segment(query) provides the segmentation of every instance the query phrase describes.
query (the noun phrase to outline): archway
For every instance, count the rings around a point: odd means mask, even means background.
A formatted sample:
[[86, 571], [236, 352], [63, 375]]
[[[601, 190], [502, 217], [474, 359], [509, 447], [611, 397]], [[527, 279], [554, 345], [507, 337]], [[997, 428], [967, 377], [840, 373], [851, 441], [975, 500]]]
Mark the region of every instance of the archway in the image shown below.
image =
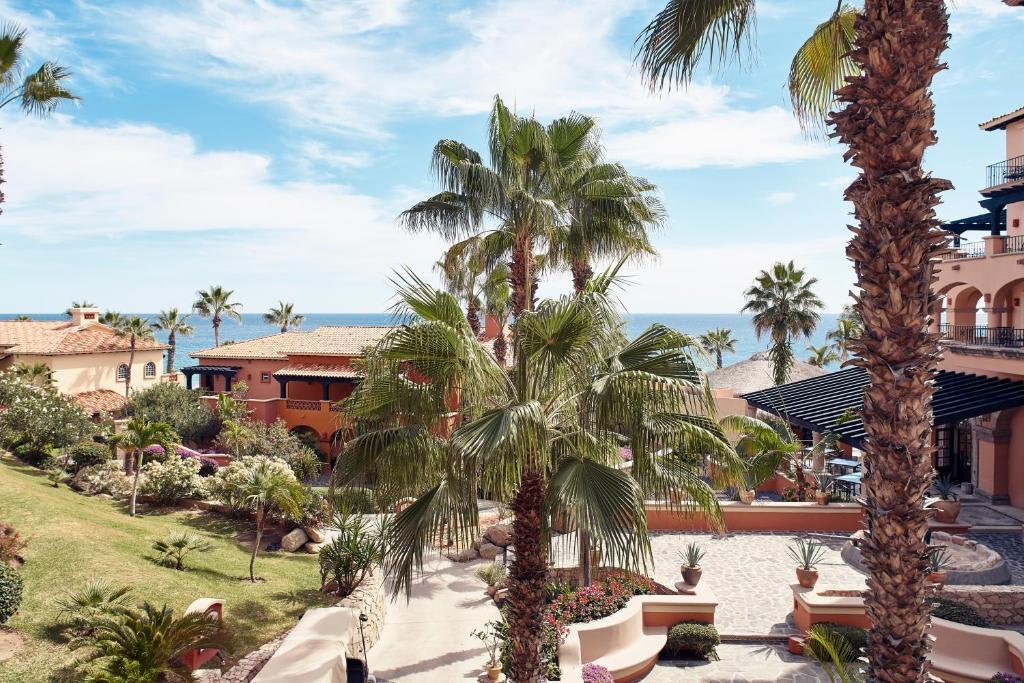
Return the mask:
[[989, 326], [1020, 329], [1024, 328], [1024, 307], [1021, 306], [1021, 302], [1024, 297], [1024, 276], [1010, 281], [999, 288], [992, 297], [992, 313], [989, 317]]

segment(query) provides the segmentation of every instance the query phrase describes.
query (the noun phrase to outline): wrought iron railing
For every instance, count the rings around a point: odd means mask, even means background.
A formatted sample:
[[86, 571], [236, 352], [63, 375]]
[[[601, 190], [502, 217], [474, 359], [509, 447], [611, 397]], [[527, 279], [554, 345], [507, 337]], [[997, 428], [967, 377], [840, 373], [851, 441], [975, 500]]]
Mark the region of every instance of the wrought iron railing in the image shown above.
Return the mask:
[[987, 187], [993, 187], [1016, 181], [1024, 180], [1024, 154], [995, 164], [987, 166]]
[[985, 245], [984, 241], [962, 242], [958, 244], [954, 241], [951, 246], [951, 250], [944, 253], [942, 257], [943, 260], [954, 260], [970, 258], [977, 258], [985, 256]]
[[972, 345], [1024, 348], [1024, 329], [1009, 327], [996, 327], [961, 325], [942, 324], [939, 331], [946, 340]]
[[1004, 241], [1004, 245], [1003, 249], [1004, 253], [1019, 252], [1024, 252], [1024, 235], [1007, 236]]

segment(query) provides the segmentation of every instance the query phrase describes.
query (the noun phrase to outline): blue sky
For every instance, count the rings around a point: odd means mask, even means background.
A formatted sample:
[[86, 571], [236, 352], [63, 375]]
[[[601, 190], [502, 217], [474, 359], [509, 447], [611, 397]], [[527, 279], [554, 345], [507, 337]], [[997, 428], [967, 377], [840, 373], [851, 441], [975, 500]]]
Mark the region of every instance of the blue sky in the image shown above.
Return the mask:
[[[784, 0], [759, 3], [756, 61], [748, 67], [705, 71], [688, 90], [660, 97], [646, 93], [632, 64], [632, 41], [660, 4], [621, 0], [455, 2], [294, 0], [161, 2], [0, 2], [0, 15], [28, 26], [31, 63], [54, 57], [72, 69], [81, 104], [48, 121], [27, 120], [11, 108], [0, 113], [7, 201], [0, 217], [0, 311], [57, 311], [84, 297], [108, 309], [145, 311], [191, 304], [195, 290], [215, 282], [234, 289], [248, 311], [257, 312], [281, 298], [308, 312], [375, 312], [389, 306], [391, 270], [405, 264], [426, 274], [444, 246], [437, 238], [407, 235], [394, 222], [395, 214], [433, 191], [429, 155], [438, 138], [456, 138], [482, 149], [488, 108], [495, 93], [546, 120], [575, 109], [599, 118], [609, 156], [658, 183], [669, 212], [668, 226], [654, 237], [662, 258], [632, 270], [634, 284], [622, 298], [633, 312], [736, 312], [754, 272], [779, 259], [794, 259], [820, 280], [819, 291], [832, 311], [844, 304], [854, 276], [844, 254], [850, 210], [840, 195], [854, 173], [843, 164], [838, 145], [804, 139], [788, 111], [784, 84], [791, 53], [834, 3]], [[946, 219], [979, 213], [976, 201], [986, 165], [1004, 158], [1002, 134], [979, 132], [976, 123], [1023, 105], [1024, 66], [1018, 56], [1024, 13], [996, 0], [957, 0], [947, 70], [935, 82], [939, 145], [928, 154], [928, 168], [957, 185], [938, 211]], [[541, 294], [554, 294], [568, 285], [564, 277], [544, 282]]]

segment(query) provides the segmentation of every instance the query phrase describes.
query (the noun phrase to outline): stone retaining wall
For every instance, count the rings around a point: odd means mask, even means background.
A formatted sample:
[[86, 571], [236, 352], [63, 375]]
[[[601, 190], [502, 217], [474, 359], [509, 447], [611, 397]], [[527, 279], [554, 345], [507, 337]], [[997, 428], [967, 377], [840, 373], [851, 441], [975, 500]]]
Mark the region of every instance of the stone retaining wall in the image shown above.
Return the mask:
[[991, 586], [950, 586], [946, 585], [938, 596], [970, 605], [983, 617], [994, 625], [1015, 625], [1024, 624], [1024, 586], [1009, 585]]

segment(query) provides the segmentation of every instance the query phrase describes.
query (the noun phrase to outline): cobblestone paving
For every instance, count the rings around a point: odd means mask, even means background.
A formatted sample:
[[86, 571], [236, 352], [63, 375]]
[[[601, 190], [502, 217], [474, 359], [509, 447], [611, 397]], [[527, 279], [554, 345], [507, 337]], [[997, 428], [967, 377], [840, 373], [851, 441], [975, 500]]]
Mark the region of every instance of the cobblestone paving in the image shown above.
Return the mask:
[[817, 664], [804, 657], [792, 655], [783, 647], [777, 645], [726, 643], [716, 648], [720, 661], [698, 662], [667, 661], [658, 663], [652, 672], [642, 680], [646, 683], [823, 683], [829, 680], [827, 676]]
[[968, 537], [980, 543], [1001, 554], [1010, 569], [1012, 577], [1012, 585], [1024, 585], [1024, 543], [1019, 533], [967, 533]]
[[[670, 587], [680, 580], [680, 553], [690, 541], [695, 541], [703, 546], [707, 554], [702, 562], [703, 572], [701, 583], [712, 590], [719, 602], [716, 612], [716, 624], [722, 633], [734, 635], [754, 635], [787, 634], [795, 632], [788, 618], [791, 611], [792, 594], [789, 586], [795, 582], [795, 563], [786, 550], [787, 546], [802, 534], [776, 532], [754, 533], [732, 533], [723, 537], [675, 532], [658, 532], [650, 534], [655, 563], [653, 579]], [[818, 568], [820, 574], [819, 585], [855, 588], [863, 585], [864, 577], [845, 563], [838, 554], [846, 537], [817, 534], [805, 534], [826, 543], [826, 557]]]

